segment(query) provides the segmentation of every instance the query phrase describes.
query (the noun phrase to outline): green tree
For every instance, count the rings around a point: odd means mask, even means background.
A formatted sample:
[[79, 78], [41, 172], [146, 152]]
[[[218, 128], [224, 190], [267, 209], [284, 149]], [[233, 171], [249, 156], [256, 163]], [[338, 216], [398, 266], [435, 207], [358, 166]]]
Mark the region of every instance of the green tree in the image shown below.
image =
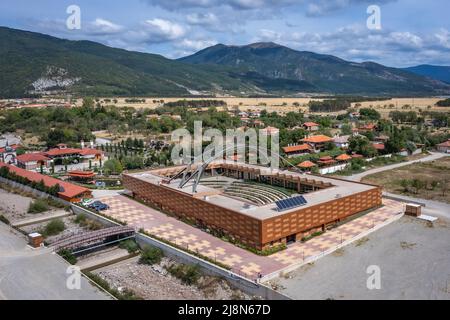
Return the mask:
[[105, 174], [109, 175], [112, 174], [121, 174], [123, 171], [123, 167], [120, 161], [116, 159], [108, 159], [104, 164], [104, 168]]

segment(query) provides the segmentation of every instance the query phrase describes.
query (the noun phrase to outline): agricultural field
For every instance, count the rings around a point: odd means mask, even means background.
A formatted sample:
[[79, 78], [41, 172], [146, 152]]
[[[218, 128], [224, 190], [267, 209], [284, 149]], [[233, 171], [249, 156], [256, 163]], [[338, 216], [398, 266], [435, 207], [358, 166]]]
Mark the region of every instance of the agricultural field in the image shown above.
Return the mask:
[[[388, 119], [389, 117], [389, 113], [393, 111], [414, 111], [419, 112], [420, 110], [425, 111], [446, 112], [450, 111], [449, 107], [437, 107], [435, 104], [443, 98], [393, 98], [393, 99], [381, 101], [367, 101], [359, 103], [352, 103], [352, 107], [357, 108], [374, 108], [380, 113], [383, 118]], [[406, 108], [403, 106], [410, 106], [410, 108]]]
[[440, 201], [450, 203], [450, 157], [446, 157], [435, 161], [423, 163], [419, 163], [379, 173], [365, 177], [362, 181], [368, 183], [378, 184], [384, 187], [386, 191], [398, 194], [406, 195], [424, 199]]
[[[141, 99], [145, 99], [145, 102], [141, 103], [132, 103], [125, 101], [131, 98], [116, 98], [117, 102], [115, 105], [119, 107], [133, 107], [137, 109], [143, 108], [154, 109], [162, 105], [161, 101], [168, 102], [175, 102], [181, 100], [224, 100], [227, 104], [228, 108], [237, 107], [244, 111], [250, 110], [255, 111], [267, 110], [269, 112], [286, 112], [302, 110], [307, 111], [307, 105], [311, 100], [320, 101], [323, 99], [299, 98], [246, 98], [226, 97], [204, 98], [174, 97], [176, 98], [152, 97], [142, 97]], [[79, 99], [76, 105], [81, 106], [83, 100]], [[115, 100], [112, 98], [101, 98], [100, 100], [104, 101], [106, 99]], [[219, 111], [224, 108], [217, 107]], [[299, 104], [299, 106], [293, 105], [295, 104]]]

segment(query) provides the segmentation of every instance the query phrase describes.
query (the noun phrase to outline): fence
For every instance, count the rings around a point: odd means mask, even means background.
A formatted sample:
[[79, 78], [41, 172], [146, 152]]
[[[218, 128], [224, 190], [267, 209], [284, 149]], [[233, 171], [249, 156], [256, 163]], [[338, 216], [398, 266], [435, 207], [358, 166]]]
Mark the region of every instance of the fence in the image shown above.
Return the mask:
[[[176, 248], [141, 233], [136, 233], [136, 240], [139, 245], [148, 245], [159, 248], [163, 251], [166, 256], [185, 264], [195, 264], [199, 266], [203, 273], [213, 276], [224, 278], [229, 282], [231, 286], [253, 296], [258, 296], [268, 300], [291, 300], [288, 296], [282, 294], [263, 284], [254, 282], [230, 271]], [[72, 208], [75, 214], [85, 214], [88, 218], [93, 219], [109, 226], [116, 226], [120, 224], [76, 205], [72, 203]]]

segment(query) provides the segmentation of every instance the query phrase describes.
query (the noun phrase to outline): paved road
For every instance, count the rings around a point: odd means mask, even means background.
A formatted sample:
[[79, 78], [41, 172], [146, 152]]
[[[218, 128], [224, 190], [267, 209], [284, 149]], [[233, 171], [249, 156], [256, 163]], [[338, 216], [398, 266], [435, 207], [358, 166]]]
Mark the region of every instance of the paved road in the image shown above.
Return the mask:
[[17, 300], [104, 300], [109, 299], [109, 296], [90, 284], [85, 278], [81, 278], [81, 290], [69, 290], [66, 285], [68, 275], [66, 272], [69, 265], [46, 249], [34, 250], [28, 247], [24, 238], [19, 234], [13, 231], [0, 222], [0, 299]]
[[372, 169], [364, 172], [345, 177], [346, 179], [354, 181], [360, 181], [365, 177], [369, 175], [394, 169], [412, 164], [416, 163], [433, 161], [447, 156], [450, 156], [449, 154], [439, 153], [431, 153], [431, 155], [421, 159], [395, 164], [381, 167]]
[[[427, 215], [438, 216], [450, 218], [450, 204], [429, 200], [405, 196], [386, 192], [382, 194], [407, 202], [419, 202], [425, 204], [425, 208], [423, 208], [423, 213]], [[377, 168], [361, 173], [346, 177], [346, 179], [356, 181], [361, 181], [365, 177], [369, 175], [394, 169], [416, 163], [434, 161], [441, 158], [445, 157], [450, 156], [449, 154], [439, 153], [431, 153], [431, 155], [421, 159], [391, 165]]]
[[444, 217], [450, 219], [450, 204], [442, 202], [435, 201], [417, 198], [410, 197], [402, 195], [399, 195], [387, 192], [382, 193], [387, 196], [393, 197], [397, 199], [402, 200], [406, 202], [418, 202], [426, 206], [422, 209], [422, 213], [427, 215]]

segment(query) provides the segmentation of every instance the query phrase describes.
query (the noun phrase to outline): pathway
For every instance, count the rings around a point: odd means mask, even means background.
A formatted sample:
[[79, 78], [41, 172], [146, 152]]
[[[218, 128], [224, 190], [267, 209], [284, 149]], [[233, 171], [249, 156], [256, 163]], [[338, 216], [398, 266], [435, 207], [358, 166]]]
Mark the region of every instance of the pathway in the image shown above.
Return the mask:
[[386, 166], [376, 168], [360, 173], [349, 176], [343, 177], [344, 178], [348, 180], [356, 181], [360, 181], [365, 177], [369, 175], [394, 169], [405, 166], [410, 165], [415, 163], [426, 162], [434, 161], [447, 156], [450, 156], [449, 154], [439, 153], [431, 153], [431, 155], [421, 159], [404, 162]]
[[259, 273], [265, 276], [312, 258], [338, 246], [343, 242], [356, 238], [361, 234], [369, 232], [378, 226], [394, 220], [403, 210], [403, 204], [399, 202], [385, 199], [384, 202], [385, 206], [370, 213], [347, 223], [305, 243], [298, 242], [291, 245], [285, 250], [267, 257], [257, 255], [213, 236], [201, 230], [124, 196], [117, 196], [100, 199], [111, 207], [103, 213], [113, 218], [126, 222], [130, 226], [142, 229], [151, 234], [169, 241], [177, 245], [201, 254], [231, 267], [234, 272], [250, 279], [256, 279]]

